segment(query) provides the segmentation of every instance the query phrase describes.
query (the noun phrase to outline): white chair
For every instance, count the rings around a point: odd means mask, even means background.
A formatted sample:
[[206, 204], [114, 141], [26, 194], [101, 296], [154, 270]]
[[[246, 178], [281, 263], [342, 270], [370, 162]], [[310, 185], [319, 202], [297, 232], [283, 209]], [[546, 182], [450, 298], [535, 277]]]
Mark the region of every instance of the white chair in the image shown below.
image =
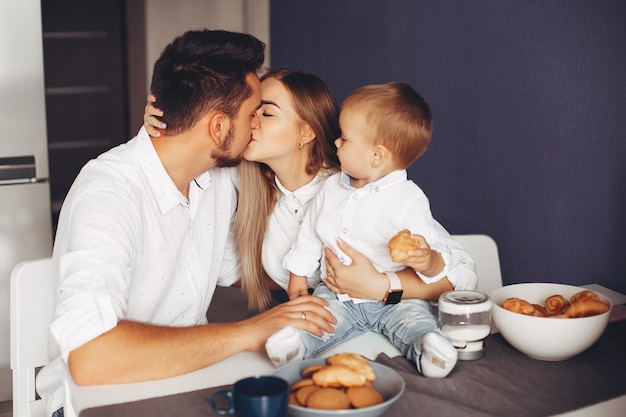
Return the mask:
[[48, 354], [48, 333], [54, 306], [54, 285], [52, 261], [50, 257], [18, 263], [14, 268], [11, 275], [10, 292], [10, 364], [13, 376], [13, 417], [38, 417], [47, 415], [42, 400], [37, 398], [35, 387], [35, 378], [36, 368], [46, 365], [49, 361]]
[[453, 235], [453, 238], [462, 245], [474, 260], [478, 277], [478, 283], [477, 290], [489, 294], [496, 289], [502, 287], [502, 279], [498, 251], [496, 243], [491, 237], [483, 234], [470, 234], [466, 235]]

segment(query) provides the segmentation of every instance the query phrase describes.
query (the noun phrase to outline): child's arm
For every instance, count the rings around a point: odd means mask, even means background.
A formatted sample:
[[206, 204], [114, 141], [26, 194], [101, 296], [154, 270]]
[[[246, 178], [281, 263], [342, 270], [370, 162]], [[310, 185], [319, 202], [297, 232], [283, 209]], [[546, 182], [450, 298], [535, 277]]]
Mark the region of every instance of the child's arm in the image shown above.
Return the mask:
[[296, 275], [290, 272], [290, 278], [287, 291], [288, 297], [290, 301], [301, 296], [308, 295], [308, 285], [306, 277]]

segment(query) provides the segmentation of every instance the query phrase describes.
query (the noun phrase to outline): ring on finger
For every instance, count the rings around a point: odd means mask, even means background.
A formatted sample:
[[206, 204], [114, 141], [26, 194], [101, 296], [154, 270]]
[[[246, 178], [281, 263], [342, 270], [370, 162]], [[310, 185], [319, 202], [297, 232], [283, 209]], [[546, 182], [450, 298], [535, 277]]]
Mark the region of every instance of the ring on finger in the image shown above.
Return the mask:
[[303, 310], [301, 313], [301, 318], [304, 320], [306, 320], [307, 316], [306, 318], [306, 314]]

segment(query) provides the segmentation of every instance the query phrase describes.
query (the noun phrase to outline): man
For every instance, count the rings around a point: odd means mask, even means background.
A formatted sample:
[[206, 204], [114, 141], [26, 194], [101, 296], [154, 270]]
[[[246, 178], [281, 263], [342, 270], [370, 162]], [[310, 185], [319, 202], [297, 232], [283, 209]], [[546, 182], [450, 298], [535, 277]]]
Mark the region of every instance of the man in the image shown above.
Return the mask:
[[230, 285], [239, 280], [239, 268], [230, 230], [232, 216], [236, 207], [236, 194], [228, 167], [236, 165], [251, 137], [251, 130], [259, 124], [256, 113], [260, 105], [260, 82], [255, 72], [263, 62], [264, 45], [252, 36], [239, 33], [203, 30], [186, 32], [166, 47], [154, 67], [151, 90], [159, 99], [158, 105], [167, 115], [167, 133], [158, 138], [150, 137], [143, 128], [136, 137], [89, 162], [79, 174], [65, 200], [59, 220], [53, 255], [58, 290], [50, 344], [57, 357], [39, 373], [37, 384], [49, 413], [62, 414], [61, 361], [65, 360], [76, 383], [82, 385], [134, 382], [164, 378], [189, 372], [209, 365], [241, 351], [262, 349], [267, 337], [288, 324], [321, 335], [323, 331], [332, 332], [333, 316], [325, 310], [325, 302], [311, 296], [284, 304], [242, 322], [207, 324], [205, 315], [217, 284]]

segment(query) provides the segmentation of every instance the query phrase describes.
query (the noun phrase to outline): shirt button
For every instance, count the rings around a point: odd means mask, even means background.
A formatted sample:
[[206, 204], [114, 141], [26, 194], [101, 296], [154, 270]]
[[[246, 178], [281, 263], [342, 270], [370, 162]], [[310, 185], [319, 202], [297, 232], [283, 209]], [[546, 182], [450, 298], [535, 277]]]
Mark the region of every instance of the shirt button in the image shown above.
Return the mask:
[[463, 264], [467, 264], [467, 262], [466, 258], [461, 258], [461, 263]]
[[378, 186], [374, 188], [374, 191], [377, 192], [379, 191], [379, 187]]
[[347, 228], [342, 228], [341, 231], [342, 234], [346, 234], [347, 232]]
[[357, 194], [353, 194], [352, 197], [353, 201], [354, 200], [358, 199], [358, 195]]

